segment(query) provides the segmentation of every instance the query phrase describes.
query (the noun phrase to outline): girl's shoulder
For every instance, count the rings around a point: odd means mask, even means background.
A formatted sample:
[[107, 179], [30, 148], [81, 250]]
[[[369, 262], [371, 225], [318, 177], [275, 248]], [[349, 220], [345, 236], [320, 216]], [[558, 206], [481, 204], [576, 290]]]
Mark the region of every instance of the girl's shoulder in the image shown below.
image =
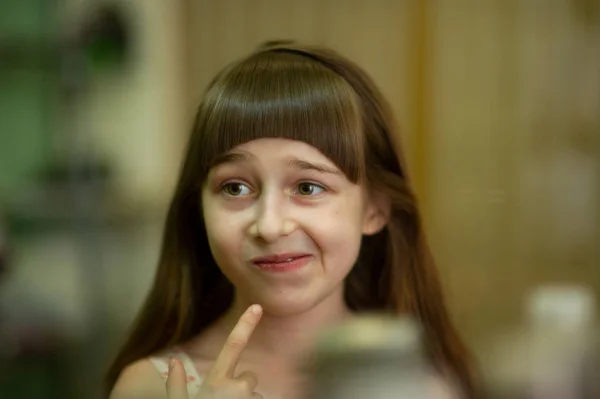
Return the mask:
[[165, 383], [168, 376], [168, 364], [170, 358], [176, 358], [180, 360], [186, 370], [188, 382], [188, 393], [192, 398], [198, 390], [201, 384], [201, 380], [190, 357], [183, 351], [178, 348], [173, 348], [168, 350], [164, 350], [149, 357], [136, 361], [125, 368], [121, 374], [111, 394], [110, 399], [122, 399], [145, 398], [151, 399], [158, 398], [165, 398], [166, 394]]
[[123, 369], [110, 395], [110, 399], [122, 399], [145, 398], [153, 399], [158, 398], [165, 398], [166, 394], [165, 386], [164, 382], [160, 379], [155, 367], [148, 357], [132, 363]]

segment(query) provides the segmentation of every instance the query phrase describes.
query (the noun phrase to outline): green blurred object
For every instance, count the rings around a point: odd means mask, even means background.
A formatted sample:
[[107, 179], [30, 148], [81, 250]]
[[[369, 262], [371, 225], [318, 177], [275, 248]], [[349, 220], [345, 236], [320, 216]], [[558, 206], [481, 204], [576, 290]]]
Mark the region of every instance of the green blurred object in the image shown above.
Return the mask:
[[[59, 55], [56, 47], [55, 32], [58, 9], [56, 0], [3, 0], [0, 4], [0, 205], [25, 186], [46, 163], [52, 150], [51, 140], [55, 132], [55, 117], [59, 91]], [[67, 381], [64, 377], [64, 366], [60, 359], [63, 355], [60, 350], [51, 349], [42, 351], [30, 351], [10, 357], [0, 350], [0, 396], [8, 398], [39, 399], [64, 398]], [[3, 314], [0, 312], [0, 349], [7, 349], [3, 337], [7, 330]]]
[[3, 40], [8, 37], [15, 37], [24, 40], [41, 40], [52, 36], [52, 31], [55, 26], [57, 11], [57, 0], [2, 0], [0, 4], [0, 36]]
[[[82, 255], [81, 262], [88, 270], [88, 281], [94, 280], [94, 260], [98, 258], [93, 239], [89, 235], [105, 210], [111, 208], [110, 196], [102, 197], [104, 184], [110, 177], [110, 165], [90, 155], [89, 127], [76, 123], [80, 105], [88, 93], [91, 81], [100, 73], [121, 71], [129, 59], [130, 41], [123, 8], [104, 4], [90, 10], [89, 18], [81, 20], [81, 28], [71, 37], [59, 37], [58, 14], [63, 3], [56, 0], [1, 0], [0, 5], [0, 205], [11, 228], [10, 234], [15, 237], [15, 225], [21, 228], [22, 234], [30, 236], [44, 228], [48, 231], [75, 230]], [[40, 319], [36, 316], [24, 323], [13, 322], [10, 329], [6, 312], [0, 306], [0, 397], [47, 399], [88, 396], [84, 393], [73, 395], [86, 377], [86, 370], [95, 368], [93, 353], [83, 359], [83, 350], [74, 351], [74, 342], [55, 344], [67, 339], [63, 335], [55, 337], [43, 328], [30, 329], [30, 321]], [[99, 326], [95, 331], [102, 338], [101, 308], [95, 301], [89, 308]], [[22, 313], [22, 304], [7, 303], [11, 309]], [[14, 339], [2, 340], [8, 330], [15, 330]], [[6, 206], [15, 203], [20, 206], [16, 210]], [[92, 299], [100, 296], [89, 288]], [[104, 345], [96, 345], [99, 353]]]
[[52, 110], [54, 103], [53, 98], [56, 94], [57, 86], [57, 77], [51, 71], [37, 70], [8, 70], [4, 67], [0, 76], [0, 84], [2, 88], [0, 92], [0, 197], [5, 198], [12, 192], [18, 189], [23, 182], [29, 180], [33, 173], [44, 164], [51, 150], [50, 144], [53, 116]]
[[58, 57], [52, 57], [52, 40], [57, 18], [56, 2], [51, 0], [4, 0], [0, 6], [0, 175], [0, 203], [16, 190], [37, 170], [45, 163], [51, 150], [51, 137], [53, 133], [55, 106], [58, 94]]
[[130, 33], [126, 22], [125, 9], [121, 7], [117, 7], [113, 5], [104, 5], [95, 10], [91, 15], [90, 19], [83, 25], [81, 36], [82, 43], [79, 45], [82, 47], [88, 62], [94, 71], [107, 69], [120, 68], [124, 66], [129, 58], [130, 48]]

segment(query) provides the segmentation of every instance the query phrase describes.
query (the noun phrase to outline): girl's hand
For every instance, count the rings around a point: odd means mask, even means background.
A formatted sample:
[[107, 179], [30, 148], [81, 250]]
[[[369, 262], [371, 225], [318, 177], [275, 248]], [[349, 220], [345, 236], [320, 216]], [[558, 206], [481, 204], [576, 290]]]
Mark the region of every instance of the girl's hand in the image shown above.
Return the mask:
[[[258, 305], [253, 305], [243, 314], [229, 336], [225, 344], [212, 367], [206, 375], [196, 399], [262, 399], [262, 396], [254, 391], [258, 384], [257, 375], [247, 370], [238, 376], [234, 377], [235, 369], [243, 351], [262, 315], [262, 308]], [[176, 359], [170, 359], [169, 374], [166, 384], [167, 392], [167, 399], [190, 399], [187, 392], [186, 373], [182, 364]]]

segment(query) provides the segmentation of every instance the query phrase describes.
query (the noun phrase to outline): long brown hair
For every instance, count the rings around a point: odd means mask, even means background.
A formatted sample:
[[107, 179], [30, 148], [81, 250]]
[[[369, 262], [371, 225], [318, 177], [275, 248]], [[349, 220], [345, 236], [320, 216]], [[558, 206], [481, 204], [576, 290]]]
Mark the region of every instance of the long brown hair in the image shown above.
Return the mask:
[[130, 336], [116, 358], [107, 376], [107, 386], [110, 390], [121, 372], [128, 364], [197, 335], [226, 311], [232, 303], [234, 288], [221, 272], [210, 252], [202, 215], [200, 190], [210, 168], [216, 158], [242, 143], [262, 137], [280, 137], [303, 141], [315, 147], [337, 164], [352, 182], [360, 181], [391, 199], [391, 213], [386, 227], [376, 235], [364, 237], [357, 262], [345, 281], [345, 300], [353, 311], [377, 311], [415, 316], [423, 326], [428, 350], [435, 365], [456, 378], [467, 397], [473, 397], [475, 389], [468, 354], [451, 321], [446, 308], [437, 271], [427, 245], [415, 196], [410, 185], [396, 127], [389, 106], [371, 80], [358, 66], [329, 49], [292, 44], [268, 45], [224, 69], [211, 83], [199, 108], [174, 196], [168, 213], [158, 268], [152, 289], [134, 325]]

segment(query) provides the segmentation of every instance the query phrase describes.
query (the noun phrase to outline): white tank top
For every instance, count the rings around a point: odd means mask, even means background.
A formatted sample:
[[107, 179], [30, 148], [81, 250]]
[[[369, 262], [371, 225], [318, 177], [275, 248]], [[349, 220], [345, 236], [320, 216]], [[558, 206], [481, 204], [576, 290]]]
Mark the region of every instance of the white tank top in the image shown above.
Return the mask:
[[157, 370], [163, 380], [166, 381], [168, 374], [168, 363], [170, 358], [176, 358], [180, 360], [186, 372], [188, 396], [193, 399], [197, 394], [202, 383], [202, 379], [197, 371], [192, 359], [183, 351], [177, 348], [172, 349], [167, 351], [161, 352], [158, 354], [149, 358]]

